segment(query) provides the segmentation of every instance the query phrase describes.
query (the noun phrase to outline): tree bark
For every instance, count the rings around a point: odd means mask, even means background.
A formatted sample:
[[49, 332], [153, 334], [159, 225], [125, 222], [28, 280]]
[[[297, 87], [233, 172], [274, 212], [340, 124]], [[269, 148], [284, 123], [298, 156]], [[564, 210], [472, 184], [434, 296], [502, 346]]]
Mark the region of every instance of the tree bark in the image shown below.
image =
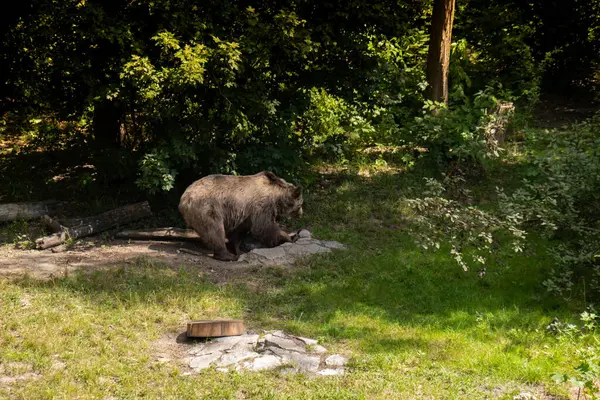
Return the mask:
[[448, 103], [448, 77], [450, 58], [452, 29], [455, 7], [455, 0], [434, 0], [433, 12], [430, 30], [430, 36], [427, 66], [427, 79], [429, 86], [429, 98], [434, 101], [439, 102]]
[[96, 149], [101, 151], [107, 148], [118, 148], [121, 143], [121, 128], [122, 110], [116, 102], [105, 99], [94, 103], [94, 110], [92, 127], [94, 135], [94, 141]]
[[185, 241], [200, 242], [201, 240], [197, 233], [191, 229], [169, 228], [162, 228], [147, 230], [133, 230], [123, 231], [116, 234], [116, 238], [124, 239], [145, 240], [164, 240]]
[[58, 222], [47, 215], [43, 215], [41, 220], [44, 225], [54, 233], [60, 232], [66, 229], [67, 229]]
[[36, 247], [39, 249], [46, 249], [60, 245], [70, 239], [76, 239], [94, 234], [143, 218], [148, 217], [152, 215], [150, 207], [148, 202], [143, 202], [126, 206], [109, 211], [89, 219], [86, 224], [66, 229], [48, 236], [36, 240]]
[[0, 222], [6, 222], [21, 219], [27, 220], [32, 219], [39, 218], [47, 214], [51, 214], [56, 210], [58, 202], [54, 201], [46, 201], [42, 202], [14, 203], [0, 204]]

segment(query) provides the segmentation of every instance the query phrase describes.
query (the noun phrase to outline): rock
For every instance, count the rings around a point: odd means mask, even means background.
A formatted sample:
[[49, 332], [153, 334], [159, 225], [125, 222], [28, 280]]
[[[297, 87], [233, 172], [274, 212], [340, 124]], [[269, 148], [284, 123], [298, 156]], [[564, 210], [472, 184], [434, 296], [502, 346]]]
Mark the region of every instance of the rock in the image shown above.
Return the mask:
[[336, 367], [343, 366], [348, 362], [347, 358], [337, 354], [329, 356], [325, 359], [325, 363], [327, 366], [331, 366]]
[[329, 249], [342, 249], [346, 248], [346, 246], [336, 241], [320, 241], [321, 246], [323, 246]]
[[287, 253], [295, 258], [307, 256], [314, 254], [326, 253], [330, 251], [329, 249], [318, 244], [313, 242], [313, 243], [304, 244], [300, 244], [296, 246], [287, 249]]
[[319, 241], [313, 239], [309, 237], [302, 237], [304, 238], [300, 238], [294, 242], [294, 244], [301, 245], [307, 245], [312, 244]]
[[258, 343], [259, 335], [255, 334], [250, 334], [248, 335], [243, 335], [239, 337], [241, 339], [229, 350], [232, 352], [253, 352], [256, 348]]
[[253, 352], [233, 352], [231, 353], [227, 353], [221, 356], [219, 360], [216, 365], [220, 367], [224, 367], [239, 363], [241, 361], [246, 360], [251, 358], [255, 358], [260, 356], [260, 354]]
[[312, 238], [312, 234], [307, 230], [305, 229], [301, 229], [297, 234], [298, 238]]
[[213, 352], [215, 353], [206, 354], [194, 357], [189, 361], [189, 367], [197, 371], [207, 368], [215, 361], [221, 357], [222, 353], [220, 352]]
[[239, 257], [238, 261], [243, 261], [251, 264], [255, 263], [264, 265], [268, 265], [285, 264], [291, 260], [287, 260], [286, 252], [285, 248], [279, 246], [274, 248], [260, 248], [254, 249], [247, 253], [243, 254]]
[[293, 336], [297, 339], [303, 342], [307, 345], [309, 345], [313, 346], [318, 344], [318, 341], [314, 339], [307, 338], [295, 336]]
[[227, 337], [217, 338], [211, 341], [204, 344], [196, 354], [208, 354], [216, 352], [222, 352], [227, 351], [235, 347], [239, 343], [243, 340], [243, 336], [233, 336]]
[[297, 343], [297, 342], [289, 338], [274, 336], [273, 334], [265, 335], [265, 345], [269, 347], [277, 347], [288, 350], [299, 352], [305, 352], [305, 346]]
[[259, 265], [286, 265], [293, 264], [297, 258], [323, 253], [329, 252], [333, 249], [342, 249], [346, 247], [342, 244], [334, 241], [322, 241], [313, 238], [311, 233], [304, 229], [294, 235], [298, 238], [293, 242], [287, 242], [275, 248], [264, 248], [260, 246], [247, 246], [248, 243], [244, 243], [243, 250], [247, 252], [239, 257], [238, 261]]
[[[248, 333], [240, 336], [218, 338], [198, 346], [189, 352], [192, 356], [184, 360], [195, 372], [214, 366], [219, 371], [224, 372], [233, 370], [240, 371], [245, 369], [252, 371], [270, 370], [280, 367], [285, 367], [281, 370], [281, 374], [302, 373], [307, 373], [323, 375], [340, 375], [344, 373], [342, 366], [346, 364], [349, 359], [336, 353], [324, 359], [324, 364], [328, 367], [322, 371], [318, 371], [323, 358], [321, 354], [327, 352], [326, 348], [318, 344], [317, 340], [308, 338], [289, 335], [280, 330], [269, 332], [262, 338], [257, 334]], [[158, 354], [159, 362], [166, 362], [170, 361], [166, 355]]]
[[295, 366], [297, 370], [305, 372], [315, 372], [318, 370], [320, 362], [320, 356], [312, 356], [305, 353], [301, 353], [282, 349], [278, 348], [271, 348], [270, 350], [278, 356], [279, 356], [284, 364], [291, 364]]
[[320, 345], [316, 345], [312, 347], [311, 351], [316, 353], [321, 354], [327, 352], [327, 349], [324, 347]]
[[274, 355], [267, 355], [257, 358], [253, 362], [249, 362], [243, 363], [247, 368], [254, 371], [266, 370], [275, 369], [281, 365], [281, 359]]
[[282, 249], [279, 247], [276, 247], [272, 248], [263, 248], [252, 250], [252, 252], [251, 253], [264, 257], [271, 260], [284, 257], [286, 256], [286, 251]]
[[318, 375], [325, 376], [337, 376], [345, 374], [343, 369], [324, 369], [322, 370], [317, 372]]

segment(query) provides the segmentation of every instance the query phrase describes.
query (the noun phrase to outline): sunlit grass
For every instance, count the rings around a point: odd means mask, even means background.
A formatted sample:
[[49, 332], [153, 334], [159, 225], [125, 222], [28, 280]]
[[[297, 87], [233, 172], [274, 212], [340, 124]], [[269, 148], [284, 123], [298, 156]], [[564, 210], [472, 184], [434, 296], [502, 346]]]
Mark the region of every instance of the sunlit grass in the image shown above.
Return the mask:
[[[416, 247], [405, 224], [400, 196], [417, 192], [422, 178], [416, 175], [383, 174], [369, 177], [339, 175], [334, 185], [307, 194], [306, 218], [297, 225], [309, 227], [318, 238], [338, 240], [348, 245], [350, 249], [304, 261], [294, 270], [267, 268], [248, 273], [262, 285], [248, 285], [244, 275], [222, 285], [211, 284], [190, 265], [175, 271], [145, 259], [117, 269], [41, 282], [29, 279], [0, 281], [0, 377], [24, 378], [0, 386], [0, 396], [18, 399], [70, 398], [291, 398], [388, 399], [443, 398], [511, 398], [522, 390], [564, 395], [568, 388], [553, 384], [550, 374], [571, 371], [577, 340], [559, 340], [545, 331], [553, 317], [572, 322], [583, 308], [582, 299], [575, 299], [569, 304], [547, 296], [541, 283], [551, 264], [546, 252], [549, 243], [532, 237], [525, 254], [497, 251], [482, 279], [475, 270], [463, 272], [443, 247], [438, 253], [426, 253]], [[181, 333], [190, 319], [242, 317], [252, 329], [281, 329], [321, 340], [328, 349], [352, 356], [347, 375], [333, 378], [309, 378], [305, 376], [281, 376], [275, 373], [222, 373], [211, 369], [198, 375], [185, 375], [186, 369], [175, 361], [157, 364], [158, 340]]]

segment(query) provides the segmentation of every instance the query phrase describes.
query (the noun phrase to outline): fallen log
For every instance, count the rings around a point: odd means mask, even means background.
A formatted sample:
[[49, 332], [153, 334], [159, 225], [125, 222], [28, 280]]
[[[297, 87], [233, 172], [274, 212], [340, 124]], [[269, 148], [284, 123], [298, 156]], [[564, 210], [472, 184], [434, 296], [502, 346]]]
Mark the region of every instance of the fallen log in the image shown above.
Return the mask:
[[47, 215], [43, 215], [41, 219], [42, 222], [44, 226], [45, 226], [52, 231], [51, 232], [55, 233], [60, 232], [67, 229], [63, 226], [57, 221], [53, 219]]
[[208, 254], [204, 253], [190, 249], [184, 248], [180, 248], [178, 251], [182, 253], [184, 253], [196, 256], [205, 256]]
[[0, 222], [7, 222], [22, 219], [27, 220], [39, 218], [44, 215], [51, 214], [57, 209], [58, 204], [59, 203], [53, 200], [48, 201], [17, 203], [12, 203], [0, 204]]
[[74, 240], [80, 238], [88, 236], [143, 218], [151, 216], [152, 214], [148, 201], [140, 203], [129, 205], [108, 211], [95, 217], [89, 218], [87, 224], [66, 228], [61, 231], [45, 237], [36, 240], [36, 249], [48, 249], [59, 245], [70, 239]]
[[201, 241], [201, 240], [197, 233], [190, 229], [184, 229], [167, 227], [169, 228], [161, 228], [146, 230], [128, 230], [117, 233], [115, 237], [121, 239], [146, 240], [180, 241]]

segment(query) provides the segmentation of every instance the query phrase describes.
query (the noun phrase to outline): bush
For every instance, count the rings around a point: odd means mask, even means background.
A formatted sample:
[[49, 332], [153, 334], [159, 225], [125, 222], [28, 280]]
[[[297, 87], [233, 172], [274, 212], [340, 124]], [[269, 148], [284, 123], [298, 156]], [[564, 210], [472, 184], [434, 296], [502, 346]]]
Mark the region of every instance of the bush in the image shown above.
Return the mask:
[[523, 216], [523, 222], [531, 228], [539, 229], [549, 238], [561, 241], [551, 252], [558, 264], [553, 277], [545, 282], [546, 288], [562, 295], [570, 289], [571, 280], [582, 274], [589, 276], [596, 295], [600, 295], [600, 221], [600, 113], [591, 119], [572, 126], [569, 132], [546, 134], [541, 137], [533, 137], [533, 148], [545, 147], [544, 152], [533, 152], [526, 157], [530, 164], [529, 177], [523, 180], [522, 186], [510, 195], [501, 193], [500, 204], [504, 212], [517, 212]]

